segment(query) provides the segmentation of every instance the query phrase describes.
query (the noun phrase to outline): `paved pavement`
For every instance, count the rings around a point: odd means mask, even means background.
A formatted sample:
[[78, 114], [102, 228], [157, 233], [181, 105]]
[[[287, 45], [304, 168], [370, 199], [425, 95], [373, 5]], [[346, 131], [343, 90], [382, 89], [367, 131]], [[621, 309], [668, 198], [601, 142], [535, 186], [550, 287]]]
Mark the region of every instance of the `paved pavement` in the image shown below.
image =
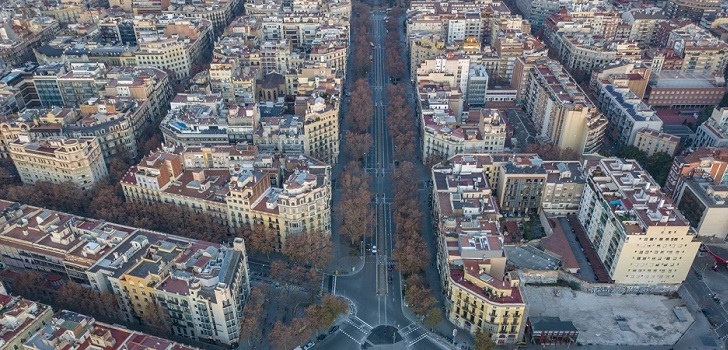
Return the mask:
[[583, 249], [580, 244], [576, 239], [576, 236], [567, 218], [565, 217], [559, 217], [558, 221], [562, 228], [570, 247], [576, 258], [580, 268], [579, 274], [581, 278], [589, 282], [596, 282], [595, 274], [591, 264], [588, 261]]
[[[388, 133], [385, 122], [387, 77], [385, 70], [384, 38], [386, 32], [384, 26], [385, 11], [375, 11], [372, 15], [372, 26], [374, 49], [370, 81], [375, 110], [371, 131], [375, 144], [365, 158], [365, 166], [373, 178], [373, 192], [376, 198], [372, 204], [375, 214], [374, 232], [371, 242], [379, 248], [376, 254], [366, 253], [362, 269], [358, 270], [355, 264], [353, 274], [342, 275], [343, 267], [334, 278], [335, 286], [331, 292], [351, 300], [354, 306], [354, 311], [340, 323], [340, 329], [315, 346], [324, 349], [351, 349], [360, 348], [365, 344], [370, 346], [376, 343], [387, 348], [406, 349], [444, 349], [449, 348], [402, 312], [403, 308], [401, 276], [397, 270], [389, 271], [388, 266], [391, 261], [393, 223], [391, 215], [391, 199], [393, 193], [388, 175], [395, 171], [393, 164], [393, 149], [392, 140]], [[394, 328], [393, 344], [386, 344], [380, 333], [374, 330]], [[345, 264], [338, 253], [336, 265]], [[379, 326], [391, 326], [383, 329]]]
[[536, 131], [528, 120], [526, 115], [522, 111], [515, 109], [510, 109], [505, 112], [512, 127], [513, 125], [514, 137], [518, 140], [517, 148], [522, 148], [529, 144], [534, 143], [536, 139], [535, 140]]

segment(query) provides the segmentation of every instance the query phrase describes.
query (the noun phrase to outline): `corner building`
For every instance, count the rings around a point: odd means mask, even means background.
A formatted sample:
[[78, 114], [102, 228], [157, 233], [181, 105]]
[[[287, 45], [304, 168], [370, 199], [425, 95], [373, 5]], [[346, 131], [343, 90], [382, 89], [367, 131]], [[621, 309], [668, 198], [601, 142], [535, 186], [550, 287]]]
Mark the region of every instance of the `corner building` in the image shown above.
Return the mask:
[[670, 199], [660, 191], [653, 179], [633, 160], [626, 160], [615, 158], [606, 158], [586, 166], [587, 179], [577, 219], [585, 229], [586, 234], [614, 283], [633, 285], [672, 285], [682, 283], [686, 278], [701, 243], [697, 238], [695, 232]]

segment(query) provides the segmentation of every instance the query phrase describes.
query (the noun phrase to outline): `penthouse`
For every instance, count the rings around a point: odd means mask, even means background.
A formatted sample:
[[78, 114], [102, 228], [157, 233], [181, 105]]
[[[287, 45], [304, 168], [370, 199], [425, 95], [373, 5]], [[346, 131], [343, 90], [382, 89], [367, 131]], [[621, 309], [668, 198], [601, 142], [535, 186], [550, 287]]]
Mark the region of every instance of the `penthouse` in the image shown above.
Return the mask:
[[483, 331], [492, 332], [494, 341], [500, 344], [513, 344], [519, 339], [524, 330], [526, 307], [520, 288], [520, 283], [516, 275], [507, 273], [505, 269], [506, 257], [496, 222], [499, 212], [484, 174], [467, 165], [455, 168], [442, 168], [433, 170], [433, 205], [438, 233], [438, 268], [442, 277], [442, 285], [446, 295], [445, 306], [448, 319], [460, 327], [472, 333]]
[[636, 285], [678, 285], [683, 282], [689, 271], [700, 244], [695, 232], [669, 198], [663, 194], [652, 178], [633, 160], [626, 160], [615, 158], [606, 158], [598, 161], [589, 162], [586, 167], [586, 184], [577, 217], [610, 277], [614, 283]]
[[[238, 331], [245, 299], [250, 290], [244, 242], [237, 238], [232, 247], [119, 225], [6, 201], [0, 201], [3, 226], [0, 235], [0, 258], [7, 266], [66, 276], [72, 280], [103, 292], [111, 292], [120, 296], [122, 311], [130, 322], [141, 316], [141, 307], [158, 302], [167, 315], [174, 320], [179, 318], [175, 308], [169, 306], [170, 299], [176, 303], [189, 305], [189, 312], [206, 316], [194, 320], [182, 328], [172, 327], [176, 335], [202, 339], [214, 339], [220, 343], [232, 345], [238, 342]], [[158, 282], [163, 279], [178, 279], [190, 284], [191, 293], [168, 291]], [[153, 275], [139, 274], [144, 268]], [[134, 275], [145, 282], [133, 281]], [[174, 258], [176, 264], [170, 264], [170, 258]], [[196, 303], [190, 302], [194, 295]], [[157, 294], [157, 299], [148, 297]], [[150, 263], [156, 268], [149, 269]]]
[[622, 145], [632, 145], [635, 141], [636, 136], [638, 131], [642, 129], [649, 129], [659, 131], [662, 126], [662, 121], [657, 117], [656, 112], [653, 108], [647, 105], [634, 93], [630, 89], [626, 82], [622, 80], [610, 78], [611, 81], [603, 81], [598, 83], [600, 90], [599, 89], [598, 101], [600, 109], [605, 115], [610, 122], [608, 128], [610, 136]]
[[46, 181], [56, 183], [69, 182], [85, 190], [92, 188], [95, 184], [107, 176], [107, 171], [103, 156], [96, 138], [92, 137], [83, 137], [79, 139], [59, 137], [43, 138], [32, 142], [27, 135], [23, 135], [15, 141], [8, 145], [10, 155], [21, 179], [26, 184], [32, 184], [38, 181]]
[[190, 347], [161, 338], [130, 330], [117, 325], [113, 325], [97, 322], [94, 318], [66, 310], [62, 310], [53, 315], [48, 307], [48, 317], [43, 319], [43, 326], [38, 330], [31, 333], [30, 338], [20, 345], [26, 350], [51, 350], [58, 349], [64, 346], [73, 346], [80, 349], [102, 348], [108, 350], [137, 349], [160, 350], [196, 350], [197, 348]]
[[596, 152], [601, 145], [607, 122], [606, 118], [601, 114], [559, 62], [553, 61], [545, 57], [541, 57], [534, 60], [527, 60], [519, 59], [516, 63], [516, 71], [522, 78], [516, 79], [516, 90], [524, 91], [525, 105], [526, 112], [531, 116], [538, 132], [538, 138], [562, 149], [571, 149], [581, 153], [589, 153]]

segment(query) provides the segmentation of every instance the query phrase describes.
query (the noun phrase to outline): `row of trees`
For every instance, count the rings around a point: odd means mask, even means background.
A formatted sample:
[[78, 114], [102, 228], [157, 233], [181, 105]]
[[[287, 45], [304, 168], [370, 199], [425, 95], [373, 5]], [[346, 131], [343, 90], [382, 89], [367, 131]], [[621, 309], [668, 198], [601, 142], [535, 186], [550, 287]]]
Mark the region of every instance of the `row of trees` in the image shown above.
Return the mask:
[[67, 282], [56, 290], [49, 286], [44, 276], [33, 270], [24, 270], [17, 273], [11, 285], [13, 294], [52, 305], [57, 309], [65, 309], [94, 317], [103, 322], [116, 323], [123, 319], [119, 304], [119, 297], [111, 293], [104, 293], [98, 292], [71, 281]]
[[401, 163], [400, 169], [393, 176], [394, 187], [396, 190], [393, 201], [394, 212], [393, 219], [396, 227], [395, 244], [393, 256], [397, 261], [399, 268], [405, 279], [405, 297], [411, 310], [416, 314], [423, 316], [427, 315], [432, 328], [439, 322], [437, 315], [439, 309], [435, 307], [436, 301], [424, 278], [424, 271], [430, 259], [429, 249], [421, 234], [422, 230], [422, 216], [419, 210], [417, 181], [412, 180], [418, 178], [416, 169], [413, 163], [406, 161]]
[[372, 123], [374, 111], [371, 93], [371, 89], [367, 79], [362, 78], [357, 80], [353, 85], [351, 98], [348, 111], [346, 118], [348, 129], [345, 134], [344, 150], [351, 160], [358, 160], [362, 159], [372, 146], [373, 142], [372, 136], [368, 131]]
[[305, 309], [304, 316], [294, 318], [287, 324], [277, 320], [269, 334], [269, 340], [272, 347], [276, 349], [290, 349], [308, 339], [313, 335], [326, 329], [331, 326], [340, 315], [348, 312], [349, 308], [347, 303], [342, 299], [332, 295], [324, 296], [321, 305], [313, 304]]
[[387, 89], [388, 104], [386, 109], [387, 117], [387, 127], [394, 144], [394, 155], [396, 159], [411, 159], [415, 158], [416, 152], [417, 134], [414, 113], [407, 100], [405, 85], [396, 85], [390, 84]]
[[341, 220], [340, 233], [349, 239], [352, 245], [354, 245], [372, 232], [373, 210], [370, 205], [372, 199], [371, 184], [371, 176], [362, 167], [360, 162], [352, 161], [346, 165], [339, 181], [339, 185], [341, 189], [341, 200], [338, 207], [338, 219]]
[[402, 13], [402, 9], [398, 6], [394, 6], [390, 12], [390, 16], [386, 26], [388, 31], [385, 40], [385, 45], [387, 56], [386, 64], [385, 67], [388, 75], [395, 81], [399, 81], [404, 77], [406, 68], [405, 62], [402, 58], [402, 53], [403, 47], [401, 44], [399, 26], [400, 28], [400, 17]]
[[579, 160], [580, 156], [579, 153], [570, 148], [562, 149], [558, 147], [554, 146], [550, 144], [532, 143], [534, 144], [529, 144], [523, 148], [522, 147], [522, 152], [527, 153], [534, 153], [538, 154], [541, 159], [549, 161], [560, 160], [568, 160], [570, 161]]
[[370, 43], [372, 42], [371, 29], [371, 19], [370, 14], [371, 8], [366, 4], [356, 0], [352, 5], [352, 15], [351, 24], [352, 32], [355, 33], [352, 48], [354, 49], [353, 54], [352, 69], [355, 78], [365, 78], [371, 66], [371, 62], [369, 58], [371, 52]]

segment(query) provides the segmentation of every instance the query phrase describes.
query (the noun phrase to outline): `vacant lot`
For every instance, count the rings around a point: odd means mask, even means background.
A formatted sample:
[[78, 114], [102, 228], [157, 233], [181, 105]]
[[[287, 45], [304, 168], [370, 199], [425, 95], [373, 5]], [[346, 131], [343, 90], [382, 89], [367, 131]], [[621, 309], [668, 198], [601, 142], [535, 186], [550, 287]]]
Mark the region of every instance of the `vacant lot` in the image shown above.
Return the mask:
[[[673, 345], [693, 322], [693, 318], [686, 309], [682, 300], [652, 295], [619, 295], [599, 296], [595, 294], [580, 292], [563, 287], [536, 287], [527, 285], [524, 290], [530, 307], [529, 316], [558, 316], [564, 321], [572, 321], [579, 332], [578, 344], [609, 345]], [[680, 322], [674, 314], [676, 308], [681, 309], [688, 320]]]

